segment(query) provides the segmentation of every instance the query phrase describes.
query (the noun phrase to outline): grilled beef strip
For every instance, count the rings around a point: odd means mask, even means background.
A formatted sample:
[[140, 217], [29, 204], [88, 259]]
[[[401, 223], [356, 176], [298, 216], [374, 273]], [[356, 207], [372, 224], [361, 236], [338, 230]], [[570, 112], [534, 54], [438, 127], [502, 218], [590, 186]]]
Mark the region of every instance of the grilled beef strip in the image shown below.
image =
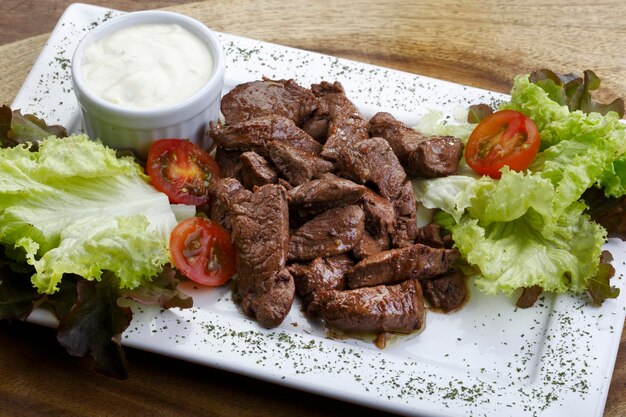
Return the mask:
[[311, 260], [318, 257], [327, 257], [341, 254], [350, 251], [362, 237], [364, 229], [364, 214], [361, 208], [355, 205], [351, 205], [329, 210], [315, 217], [304, 224], [291, 234], [289, 246], [289, 259], [299, 261]]
[[312, 91], [318, 99], [318, 108], [309, 121], [303, 125], [304, 129], [311, 132], [318, 138], [324, 131], [324, 120], [328, 120], [328, 126], [326, 130], [327, 135], [321, 155], [328, 160], [335, 161], [341, 149], [352, 144], [369, 137], [368, 124], [356, 107], [346, 96], [343, 87], [339, 82], [332, 83], [324, 82], [312, 86]]
[[462, 305], [466, 298], [467, 294], [467, 289], [464, 274], [459, 270], [455, 269], [432, 279], [424, 279], [420, 280], [425, 298], [427, 299], [432, 306], [445, 312], [449, 312], [458, 308]]
[[425, 309], [421, 287], [417, 280], [409, 280], [397, 285], [389, 286], [383, 285], [342, 291], [336, 290], [313, 292], [308, 308], [308, 313], [316, 313], [325, 320], [327, 324], [342, 331], [355, 332], [395, 332], [408, 333], [420, 329], [424, 322]]
[[433, 278], [450, 270], [460, 255], [457, 249], [433, 248], [419, 243], [404, 248], [394, 249], [379, 253], [362, 260], [353, 267], [348, 273], [348, 284], [350, 288], [358, 288], [386, 284], [393, 284], [410, 279], [426, 279]]
[[388, 236], [393, 230], [396, 215], [394, 206], [390, 201], [382, 197], [370, 189], [367, 189], [359, 203], [364, 211], [366, 218], [366, 228], [372, 236], [379, 237]]
[[288, 144], [278, 141], [271, 141], [268, 146], [268, 155], [270, 159], [282, 175], [291, 185], [296, 186], [303, 184], [311, 179], [318, 178], [322, 175], [333, 170], [334, 167], [332, 163], [319, 157], [313, 153], [302, 150]]
[[406, 247], [412, 245], [418, 234], [417, 219], [417, 205], [412, 186], [411, 181], [406, 181], [403, 185], [398, 195], [391, 200], [394, 207], [396, 215], [394, 222], [393, 228], [390, 234], [392, 246], [398, 248]]
[[322, 175], [319, 179], [306, 182], [288, 191], [288, 200], [290, 211], [290, 216], [305, 218], [318, 214], [329, 209], [355, 204], [361, 199], [368, 189], [349, 180], [342, 178], [330, 173]]
[[232, 238], [237, 251], [237, 291], [242, 303], [243, 310], [247, 315], [254, 316], [262, 326], [269, 328], [277, 326], [282, 322], [289, 312], [294, 298], [295, 288], [293, 278], [285, 267], [289, 246], [288, 206], [284, 188], [278, 185], [270, 184], [257, 188], [254, 192], [244, 191], [246, 198], [238, 201], [231, 206]]
[[463, 144], [459, 139], [449, 136], [426, 136], [408, 127], [388, 113], [379, 112], [370, 119], [370, 135], [386, 139], [410, 177], [424, 177], [429, 178], [447, 176], [455, 173], [463, 151]]
[[210, 183], [209, 191], [210, 197], [210, 209], [209, 216], [227, 230], [231, 231], [231, 209], [232, 205], [249, 197], [247, 192], [239, 181], [233, 178], [221, 178]]
[[265, 158], [252, 151], [248, 151], [241, 154], [240, 158], [242, 167], [242, 178], [244, 187], [250, 190], [252, 190], [254, 186], [260, 186], [272, 183], [277, 183], [278, 179], [278, 175]]
[[449, 233], [444, 234], [444, 232], [439, 225], [435, 223], [432, 223], [417, 229], [417, 233], [415, 239], [415, 243], [420, 243], [425, 244], [432, 247], [444, 248], [451, 248], [453, 244], [452, 238]]
[[388, 235], [385, 235], [378, 237], [373, 236], [367, 229], [367, 222], [366, 225], [366, 230], [360, 240], [354, 247], [352, 251], [354, 257], [360, 260], [364, 259], [384, 251], [389, 250], [390, 246]]
[[296, 126], [292, 120], [285, 117], [269, 115], [256, 118], [235, 124], [225, 126], [211, 121], [209, 127], [209, 135], [216, 146], [229, 150], [248, 151], [253, 151], [267, 158], [268, 144], [273, 141], [280, 141], [309, 152], [316, 154], [321, 153], [322, 145]]
[[375, 186], [380, 195], [390, 200], [395, 199], [400, 193], [405, 182], [406, 175], [400, 163], [387, 142], [381, 138], [371, 138], [343, 148], [339, 152], [336, 167], [340, 174], [359, 183]]
[[311, 293], [328, 290], [343, 290], [347, 288], [347, 284], [345, 276], [347, 272], [354, 264], [351, 258], [346, 254], [342, 254], [336, 256], [325, 258], [315, 258], [310, 264], [302, 264], [296, 263], [289, 266], [288, 268], [294, 278], [297, 294], [303, 298], [306, 304], [310, 301]]
[[293, 80], [272, 80], [265, 77], [260, 80], [239, 84], [223, 97], [221, 101], [221, 110], [227, 124], [234, 124], [246, 121], [260, 116], [277, 115], [291, 119], [299, 126], [317, 107], [316, 98], [310, 90], [300, 86]]

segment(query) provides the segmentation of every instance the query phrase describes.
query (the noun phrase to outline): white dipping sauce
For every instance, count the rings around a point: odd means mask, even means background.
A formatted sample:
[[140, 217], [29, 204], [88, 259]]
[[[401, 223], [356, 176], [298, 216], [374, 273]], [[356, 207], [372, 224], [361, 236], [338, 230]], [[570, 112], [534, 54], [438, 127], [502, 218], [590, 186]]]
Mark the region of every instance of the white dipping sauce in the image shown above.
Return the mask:
[[207, 82], [211, 76], [214, 65], [212, 57], [206, 45], [191, 32], [176, 24], [143, 24], [118, 30], [88, 47], [85, 52], [81, 67], [85, 85], [101, 98], [122, 107], [134, 109], [153, 109], [169, 106], [183, 101], [198, 92]]

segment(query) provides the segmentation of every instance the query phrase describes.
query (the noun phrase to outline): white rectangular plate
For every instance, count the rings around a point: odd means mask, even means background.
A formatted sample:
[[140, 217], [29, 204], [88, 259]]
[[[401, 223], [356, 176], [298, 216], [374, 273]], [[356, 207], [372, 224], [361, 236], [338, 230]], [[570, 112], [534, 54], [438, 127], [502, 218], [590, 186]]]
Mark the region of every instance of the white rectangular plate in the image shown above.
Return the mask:
[[[449, 315], [428, 312], [424, 331], [418, 335], [397, 338], [383, 351], [370, 342], [352, 339], [332, 340], [319, 323], [305, 318], [297, 304], [280, 327], [267, 331], [243, 315], [232, 300], [229, 289], [198, 289], [186, 284], [183, 289], [194, 297], [194, 308], [188, 310], [133, 307], [136, 316], [122, 338], [125, 345], [223, 369], [384, 410], [405, 414], [436, 416], [540, 416], [555, 417], [602, 416], [624, 320], [626, 245], [619, 241], [611, 241], [606, 245], [615, 257], [616, 285], [623, 290], [620, 299], [607, 301], [600, 309], [588, 305], [586, 297], [545, 295], [532, 309], [517, 310], [513, 298], [485, 296], [475, 291], [463, 310]], [[441, 109], [450, 118], [456, 108], [479, 102], [497, 102], [505, 96], [474, 88], [332, 57], [219, 33], [227, 58], [225, 92], [238, 84], [267, 76], [271, 78], [293, 78], [304, 86], [324, 80], [339, 81], [367, 117], [378, 111], [388, 111], [408, 124], [415, 124], [428, 109]], [[68, 8], [60, 20], [14, 102], [12, 108], [36, 114], [50, 122], [65, 125], [71, 131], [80, 130], [80, 117], [71, 87], [70, 60], [77, 43], [92, 28], [120, 12], [77, 3]], [[28, 320], [49, 325], [55, 322], [45, 311], [37, 310]]]

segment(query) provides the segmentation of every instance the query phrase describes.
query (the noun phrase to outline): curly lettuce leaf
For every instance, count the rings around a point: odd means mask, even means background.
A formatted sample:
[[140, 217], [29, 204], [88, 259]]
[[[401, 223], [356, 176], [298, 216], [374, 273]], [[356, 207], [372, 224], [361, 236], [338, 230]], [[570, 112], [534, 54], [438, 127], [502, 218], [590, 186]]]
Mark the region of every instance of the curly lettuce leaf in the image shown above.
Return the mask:
[[[587, 189], [602, 186], [607, 195], [618, 196], [626, 194], [626, 128], [613, 111], [602, 114], [570, 109], [559, 97], [570, 93], [550, 88], [552, 81], [549, 76], [541, 83], [533, 83], [527, 75], [515, 78], [510, 101], [500, 107], [523, 112], [533, 119], [539, 128], [542, 139], [541, 151], [526, 173], [516, 173], [503, 168], [501, 180], [457, 176], [417, 182], [414, 186], [418, 199], [425, 207], [444, 210], [435, 219], [451, 232], [454, 240], [467, 261], [479, 269], [480, 275], [476, 281], [477, 287], [488, 293], [503, 292], [509, 294], [515, 289], [539, 286], [546, 291], [559, 292], [588, 290], [592, 294], [602, 294], [600, 298], [613, 295], [605, 279], [607, 275], [599, 261], [602, 246], [606, 238], [606, 231], [586, 214], [587, 207], [581, 199]], [[589, 75], [585, 92], [597, 88], [597, 82]]]
[[82, 280], [77, 283], [77, 301], [72, 310], [60, 320], [57, 336], [58, 341], [67, 351], [70, 355], [83, 357], [90, 354], [96, 362], [96, 370], [107, 375], [122, 379], [128, 377], [124, 352], [119, 342], [119, 338], [122, 333], [130, 324], [132, 317], [132, 310], [128, 307], [123, 307], [118, 304], [119, 294], [119, 282], [113, 274], [107, 272], [99, 283]]
[[573, 74], [559, 74], [547, 69], [541, 69], [530, 74], [530, 81], [538, 85], [547, 92], [552, 100], [563, 105], [567, 105], [570, 111], [581, 110], [586, 113], [590, 113], [594, 112], [604, 115], [610, 112], [614, 112], [618, 114], [620, 118], [624, 116], [624, 101], [620, 98], [614, 100], [610, 103], [604, 104], [594, 101], [591, 96], [591, 91], [598, 89], [601, 83], [600, 78], [591, 70], [585, 70], [581, 78]]
[[515, 77], [513, 87], [511, 91], [511, 100], [501, 105], [499, 109], [507, 109], [519, 111], [530, 117], [535, 123], [540, 132], [551, 122], [560, 120], [568, 117], [570, 112], [566, 105], [562, 105], [551, 99], [549, 94], [538, 85], [531, 82], [528, 75]]
[[596, 184], [603, 187], [607, 196], [619, 197], [626, 194], [626, 125], [622, 124], [617, 113], [610, 111], [603, 115], [596, 112], [586, 113], [580, 110], [570, 111], [566, 105], [562, 105], [552, 99], [550, 94], [540, 86], [531, 82], [529, 76], [516, 77], [512, 91], [511, 101], [502, 107], [523, 112], [536, 122], [540, 132], [542, 142], [541, 151], [529, 169], [559, 184], [560, 192], [566, 194], [563, 199], [567, 204], [575, 198], [579, 198], [585, 190]]
[[120, 278], [121, 288], [135, 288], [159, 273], [164, 265], [170, 262], [168, 247], [169, 234], [177, 221], [166, 196], [150, 186], [141, 167], [129, 158], [117, 158], [114, 151], [83, 136], [74, 136], [66, 139], [50, 138], [41, 141], [37, 152], [33, 152], [25, 145], [0, 149], [0, 242], [23, 252], [24, 259], [36, 269], [31, 281], [41, 293], [55, 293], [64, 274], [76, 274], [88, 280], [99, 280], [104, 270], [111, 271]]
[[[442, 209], [444, 214], [436, 215], [436, 221], [451, 232], [456, 245], [468, 263], [477, 267], [481, 273], [474, 282], [481, 291], [491, 294], [502, 292], [508, 294], [519, 288], [541, 286], [544, 290], [562, 293], [568, 291], [581, 292], [586, 289], [588, 279], [596, 274], [602, 246], [607, 233], [583, 213], [586, 208], [585, 204], [574, 201], [557, 212], [554, 208], [562, 206], [556, 189], [549, 180], [530, 173], [518, 173], [504, 169], [500, 181], [485, 177], [478, 179], [457, 176], [418, 181], [415, 188], [418, 201], [426, 206]], [[441, 195], [440, 190], [454, 190], [447, 193], [447, 199]]]
[[125, 289], [120, 292], [122, 296], [133, 300], [145, 305], [158, 305], [166, 309], [174, 307], [183, 308], [189, 308], [193, 306], [193, 302], [192, 298], [185, 294], [177, 288], [180, 281], [180, 278], [176, 269], [167, 265], [163, 271], [150, 282], [142, 285], [134, 289]]
[[482, 227], [478, 220], [468, 215], [450, 228], [456, 245], [469, 263], [478, 266], [481, 275], [475, 281], [478, 288], [485, 293], [494, 294], [501, 292], [509, 295], [518, 288], [540, 286], [546, 291], [561, 293], [569, 291], [582, 292], [586, 290], [589, 278], [597, 274], [598, 262], [605, 233], [603, 229], [583, 215], [584, 205], [573, 205], [556, 224], [552, 225], [548, 233], [543, 233], [543, 221], [540, 215], [531, 210], [516, 220], [505, 222], [494, 222]]
[[29, 143], [36, 149], [37, 142], [51, 136], [66, 137], [67, 133], [66, 129], [58, 125], [47, 125], [45, 121], [31, 114], [22, 115], [20, 110], [11, 110], [8, 106], [4, 105], [0, 107], [0, 147], [12, 147], [20, 144]]

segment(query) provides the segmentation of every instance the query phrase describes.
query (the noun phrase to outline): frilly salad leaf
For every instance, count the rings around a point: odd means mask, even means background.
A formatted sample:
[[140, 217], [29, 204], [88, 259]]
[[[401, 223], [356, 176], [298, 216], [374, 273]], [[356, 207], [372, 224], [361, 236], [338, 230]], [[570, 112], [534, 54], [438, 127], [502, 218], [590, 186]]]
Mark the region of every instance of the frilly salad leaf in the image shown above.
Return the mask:
[[[605, 115], [569, 109], [579, 93], [583, 97], [599, 85], [593, 73], [586, 73], [582, 89], [577, 93], [571, 91], [578, 82], [562, 81], [563, 92], [558, 92], [549, 82], [533, 83], [529, 76], [516, 77], [510, 101], [500, 107], [523, 112], [536, 122], [542, 138], [542, 150], [526, 173], [516, 173], [504, 168], [501, 180], [460, 175], [430, 180], [421, 180], [414, 183], [417, 198], [425, 207], [443, 210], [436, 217], [438, 223], [450, 230], [457, 246], [467, 261], [479, 269], [480, 275], [475, 282], [479, 290], [492, 294], [500, 292], [511, 294], [515, 289], [539, 286], [544, 290], [558, 293], [589, 291], [595, 302], [618, 295], [607, 282], [611, 275], [605, 264], [600, 263], [602, 247], [607, 235], [606, 230], [592, 220], [586, 212], [588, 208], [580, 198], [590, 187], [603, 187], [607, 195], [620, 196], [626, 194], [626, 130], [617, 113], [609, 111]], [[545, 79], [559, 86], [548, 73]], [[579, 103], [588, 102], [584, 97]]]
[[119, 277], [121, 288], [135, 288], [159, 273], [164, 265], [170, 262], [168, 247], [169, 234], [176, 224], [176, 218], [166, 196], [150, 186], [141, 167], [128, 158], [117, 158], [114, 151], [82, 135], [63, 139], [51, 137], [40, 142], [38, 152], [31, 152], [27, 145], [0, 149], [0, 243], [22, 252], [25, 260], [36, 269], [31, 281], [41, 293], [55, 293], [64, 274], [76, 274], [88, 280], [98, 280], [106, 269]]
[[180, 277], [176, 269], [166, 265], [163, 271], [150, 282], [146, 283], [135, 289], [127, 289], [121, 290], [121, 296], [131, 299], [145, 305], [158, 305], [166, 309], [174, 307], [185, 308], [189, 308], [193, 306], [193, 300], [177, 288], [180, 281]]
[[67, 131], [62, 126], [56, 125], [47, 125], [45, 121], [31, 114], [23, 116], [19, 110], [12, 110], [5, 105], [0, 108], [0, 147], [11, 147], [26, 143], [31, 143], [34, 150], [37, 146], [37, 142], [50, 136], [67, 137]]
[[600, 78], [591, 70], [585, 70], [582, 77], [571, 74], [559, 74], [547, 69], [541, 69], [530, 74], [529, 80], [533, 83], [538, 85], [547, 92], [552, 100], [562, 105], [567, 105], [570, 111], [580, 110], [586, 113], [590, 113], [595, 112], [604, 115], [610, 112], [614, 112], [618, 114], [620, 118], [624, 116], [624, 101], [620, 98], [614, 100], [608, 104], [602, 104], [594, 101], [591, 96], [590, 92], [599, 88], [601, 83]]
[[[584, 214], [585, 204], [575, 202], [569, 205], [557, 216], [554, 211], [556, 191], [550, 181], [533, 174], [524, 174], [505, 170], [499, 181], [485, 177], [478, 179], [456, 176], [416, 182], [414, 187], [418, 201], [428, 208], [439, 208], [443, 210], [436, 218], [437, 222], [450, 231], [454, 241], [468, 263], [478, 267], [480, 274], [475, 281], [477, 287], [482, 291], [489, 294], [505, 293], [510, 295], [515, 289], [539, 285], [546, 291], [561, 292], [571, 291], [580, 292], [586, 290], [587, 280], [596, 273], [605, 236], [605, 230], [593, 222]], [[457, 189], [456, 197], [449, 196], [457, 203], [441, 203], [441, 196], [437, 190]]]
[[118, 291], [119, 283], [117, 278], [108, 271], [98, 283], [82, 280], [77, 283], [77, 302], [67, 315], [61, 319], [58, 330], [57, 339], [70, 355], [81, 356], [91, 355], [96, 360], [96, 371], [118, 378], [127, 378], [125, 355], [119, 342], [120, 335], [130, 324], [132, 317], [132, 310], [128, 307], [123, 307], [118, 304], [119, 295]]
[[58, 340], [70, 354], [79, 356], [92, 355], [99, 372], [119, 378], [127, 377], [123, 351], [118, 338], [131, 322], [132, 311], [118, 303], [123, 298], [146, 304], [157, 304], [164, 308], [192, 306], [192, 299], [177, 289], [179, 281], [176, 271], [169, 264], [168, 240], [171, 229], [181, 220], [195, 214], [195, 207], [169, 204], [167, 197], [150, 186], [142, 168], [134, 162], [132, 156], [122, 156], [82, 135], [61, 139], [50, 135], [66, 135], [59, 126], [48, 126], [41, 120], [31, 115], [24, 116], [4, 106], [0, 109], [0, 319], [22, 319], [28, 316], [35, 306], [50, 307], [59, 320]]
[[589, 280], [588, 291], [595, 305], [601, 305], [606, 299], [619, 297], [620, 292], [619, 288], [612, 287], [610, 284], [610, 280], [615, 274], [615, 269], [610, 263], [613, 259], [608, 251], [604, 251], [602, 255], [598, 273]]
[[467, 118], [467, 122], [472, 124], [476, 124], [478, 123], [488, 116], [493, 113], [493, 109], [489, 105], [482, 103], [478, 104], [472, 105], [469, 108]]

